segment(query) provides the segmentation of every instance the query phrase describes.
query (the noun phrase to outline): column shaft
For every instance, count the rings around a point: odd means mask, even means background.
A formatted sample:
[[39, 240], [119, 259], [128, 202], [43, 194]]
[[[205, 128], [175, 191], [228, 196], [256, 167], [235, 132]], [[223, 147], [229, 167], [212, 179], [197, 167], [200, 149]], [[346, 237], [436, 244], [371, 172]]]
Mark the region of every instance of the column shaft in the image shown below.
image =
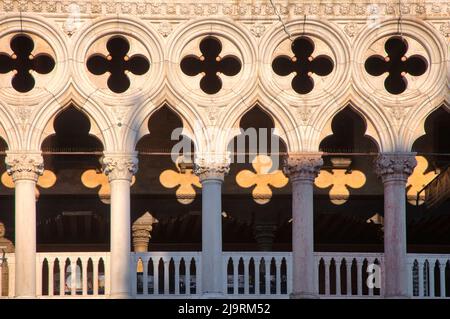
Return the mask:
[[222, 220], [221, 195], [222, 181], [216, 179], [202, 180], [202, 272], [203, 294], [223, 294], [222, 279], [222, 237]]
[[137, 159], [135, 155], [129, 154], [106, 154], [102, 159], [103, 169], [109, 180], [111, 191], [111, 235], [110, 276], [111, 298], [129, 298], [134, 294], [131, 290], [131, 276], [135, 275], [135, 269], [131, 269], [131, 243], [130, 210], [130, 188], [131, 180], [137, 169]]
[[202, 293], [204, 297], [210, 298], [214, 298], [223, 296], [224, 289], [223, 284], [224, 272], [222, 256], [222, 206], [221, 202], [222, 196], [222, 187], [224, 176], [229, 172], [229, 162], [227, 156], [212, 154], [197, 157], [194, 169], [195, 174], [199, 176], [202, 186], [202, 267], [201, 271], [202, 277]]
[[406, 198], [405, 189], [407, 180], [416, 165], [416, 161], [413, 153], [385, 153], [379, 155], [375, 162], [376, 173], [381, 177], [384, 185], [384, 281], [384, 294], [386, 298], [405, 298], [412, 294], [408, 291], [407, 250], [406, 223]]
[[317, 287], [317, 277], [316, 264], [314, 256], [314, 227], [313, 198], [314, 180], [318, 173], [323, 163], [321, 154], [313, 153], [300, 153], [296, 154], [290, 154], [285, 163], [284, 169], [285, 174], [289, 176], [292, 183], [292, 256], [293, 278], [293, 290], [290, 298], [316, 298], [318, 294]]
[[15, 180], [15, 256], [16, 260], [15, 281], [15, 291], [16, 297], [32, 298], [36, 296], [36, 206], [35, 191], [36, 183], [32, 180]]
[[127, 180], [113, 180], [110, 182], [111, 192], [111, 265], [110, 269], [111, 273], [111, 296], [115, 298], [126, 298], [130, 296], [131, 279], [130, 256], [131, 247], [130, 244], [130, 182]]
[[18, 298], [32, 298], [36, 297], [36, 199], [36, 183], [39, 177], [43, 172], [43, 160], [40, 153], [8, 152], [5, 161], [7, 168], [7, 173], [12, 176], [15, 186], [15, 296]]

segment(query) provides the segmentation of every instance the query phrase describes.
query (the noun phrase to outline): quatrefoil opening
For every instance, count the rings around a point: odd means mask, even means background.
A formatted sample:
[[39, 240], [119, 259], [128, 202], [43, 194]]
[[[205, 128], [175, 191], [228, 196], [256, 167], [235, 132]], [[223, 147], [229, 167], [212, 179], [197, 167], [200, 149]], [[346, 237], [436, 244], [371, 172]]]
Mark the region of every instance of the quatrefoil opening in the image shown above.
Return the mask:
[[136, 75], [143, 75], [149, 70], [150, 64], [148, 60], [144, 56], [135, 54], [131, 57], [127, 55], [130, 49], [130, 44], [125, 38], [118, 36], [110, 38], [107, 42], [106, 47], [109, 54], [105, 56], [101, 54], [95, 54], [88, 58], [87, 63], [87, 67], [90, 72], [95, 75], [101, 75], [108, 72], [109, 76], [107, 81], [107, 85], [110, 90], [116, 93], [124, 93], [130, 86], [130, 80], [127, 73], [130, 72]]
[[182, 72], [189, 76], [196, 76], [201, 73], [200, 87], [202, 91], [208, 94], [217, 94], [222, 88], [222, 81], [219, 75], [233, 76], [237, 75], [241, 69], [241, 62], [237, 57], [229, 55], [221, 58], [222, 45], [220, 41], [213, 37], [205, 37], [200, 43], [199, 47], [202, 54], [200, 57], [192, 55], [184, 57], [181, 61], [180, 65]]
[[34, 41], [27, 35], [20, 34], [12, 38], [10, 42], [10, 46], [13, 53], [10, 55], [6, 53], [0, 53], [0, 73], [4, 74], [13, 71], [13, 76], [11, 82], [12, 87], [18, 92], [25, 93], [33, 89], [35, 85], [35, 80], [33, 76], [33, 71], [44, 75], [49, 73], [55, 68], [55, 61], [49, 54], [41, 53], [33, 56], [34, 45]]
[[299, 94], [306, 94], [311, 92], [314, 87], [314, 80], [311, 75], [314, 74], [321, 76], [327, 76], [333, 71], [334, 65], [333, 61], [328, 55], [319, 55], [315, 57], [313, 55], [315, 48], [315, 44], [309, 37], [302, 36], [295, 39], [291, 45], [291, 49], [294, 55], [293, 57], [285, 56], [279, 56], [275, 58], [272, 64], [272, 67], [275, 73], [281, 76], [287, 76], [293, 73], [295, 74], [291, 83], [293, 90]]
[[408, 84], [405, 74], [409, 74], [413, 76], [419, 76], [424, 74], [428, 67], [427, 59], [420, 55], [414, 55], [407, 57], [408, 45], [407, 41], [401, 37], [395, 36], [388, 39], [385, 43], [385, 50], [388, 56], [373, 55], [366, 60], [365, 64], [365, 68], [368, 73], [373, 76], [379, 76], [387, 72], [388, 74], [384, 82], [385, 89], [390, 93], [395, 95], [403, 93], [406, 89]]

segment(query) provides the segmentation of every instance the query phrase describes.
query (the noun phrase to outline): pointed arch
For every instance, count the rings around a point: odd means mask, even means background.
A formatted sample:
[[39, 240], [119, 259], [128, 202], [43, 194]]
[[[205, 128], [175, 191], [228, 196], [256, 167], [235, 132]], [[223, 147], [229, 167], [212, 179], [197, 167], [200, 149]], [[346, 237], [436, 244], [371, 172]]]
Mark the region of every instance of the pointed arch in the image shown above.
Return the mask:
[[389, 121], [388, 117], [384, 114], [383, 110], [374, 104], [371, 100], [365, 99], [356, 94], [352, 94], [338, 102], [332, 101], [320, 108], [325, 112], [316, 112], [313, 118], [311, 127], [306, 137], [307, 143], [307, 147], [314, 151], [318, 151], [320, 143], [326, 136], [332, 134], [331, 123], [336, 114], [348, 106], [361, 117], [365, 121], [366, 127], [365, 135], [371, 138], [377, 145], [380, 152], [394, 151], [396, 146], [396, 135], [391, 128], [396, 126]]
[[216, 142], [216, 147], [219, 148], [218, 152], [225, 152], [229, 142], [239, 133], [238, 127], [243, 116], [252, 109], [257, 106], [273, 120], [275, 129], [274, 134], [278, 135], [286, 144], [287, 152], [293, 152], [301, 150], [301, 141], [298, 128], [292, 115], [285, 106], [278, 101], [268, 96], [258, 89], [254, 91], [253, 95], [243, 99], [239, 99], [227, 106], [227, 111], [217, 124], [219, 132]]
[[92, 97], [85, 98], [75, 90], [74, 86], [70, 86], [65, 93], [60, 96], [60, 100], [51, 99], [37, 113], [30, 125], [31, 127], [26, 138], [25, 144], [28, 149], [35, 150], [40, 150], [42, 143], [46, 137], [54, 133], [53, 122], [60, 112], [71, 106], [73, 106], [83, 112], [88, 118], [91, 125], [90, 134], [95, 136], [102, 142], [105, 152], [111, 152], [118, 151], [118, 140], [117, 133], [114, 128], [113, 122], [103, 107]]
[[122, 148], [125, 150], [134, 151], [140, 139], [150, 133], [148, 126], [149, 121], [154, 114], [165, 107], [174, 113], [183, 123], [182, 134], [188, 137], [193, 141], [196, 148], [201, 150], [203, 146], [204, 137], [204, 130], [206, 126], [204, 122], [194, 107], [183, 101], [177, 100], [175, 96], [161, 94], [155, 101], [148, 101], [140, 106], [130, 115], [129, 124], [126, 128], [123, 138]]
[[439, 100], [435, 103], [431, 103], [430, 101], [426, 100], [416, 106], [410, 114], [408, 114], [408, 118], [405, 121], [400, 130], [400, 136], [403, 142], [403, 148], [407, 151], [412, 150], [413, 144], [421, 137], [426, 134], [425, 128], [425, 124], [430, 115], [439, 109], [442, 108], [450, 112], [450, 101], [443, 100]]
[[6, 144], [8, 149], [13, 150], [20, 149], [21, 144], [21, 133], [17, 124], [17, 120], [14, 120], [14, 118], [18, 117], [11, 113], [9, 108], [7, 108], [5, 104], [0, 100], [0, 137], [4, 140]]

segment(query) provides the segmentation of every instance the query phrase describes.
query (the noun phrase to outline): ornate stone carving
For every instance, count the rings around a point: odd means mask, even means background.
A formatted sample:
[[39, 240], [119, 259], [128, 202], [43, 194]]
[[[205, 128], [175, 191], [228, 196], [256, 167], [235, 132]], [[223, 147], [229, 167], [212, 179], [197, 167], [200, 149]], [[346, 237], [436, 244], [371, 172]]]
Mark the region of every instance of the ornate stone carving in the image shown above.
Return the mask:
[[149, 241], [151, 237], [152, 225], [158, 223], [158, 220], [152, 216], [149, 212], [146, 212], [133, 223], [132, 228], [132, 235], [134, 251], [137, 252], [148, 252], [148, 247]]
[[[222, 14], [240, 17], [255, 16], [275, 16], [276, 13], [272, 5], [262, 2], [249, 3], [231, 2], [224, 2], [219, 5], [213, 1], [201, 3], [192, 2], [188, 3], [173, 0], [163, 4], [159, 2], [126, 0], [118, 2], [106, 1], [88, 1], [78, 0], [77, 4], [86, 8], [82, 13], [91, 14], [132, 14], [160, 16], [162, 13], [173, 14], [180, 12], [179, 19], [186, 19], [196, 16], [217, 14], [220, 6]], [[365, 9], [371, 6], [377, 6], [380, 14], [393, 15], [398, 13], [398, 6], [382, 1], [357, 1], [357, 3], [338, 3], [331, 1], [321, 3], [307, 4], [292, 4], [286, 5], [276, 4], [278, 12], [282, 15], [292, 14], [297, 16], [302, 15], [306, 12], [312, 15], [337, 16], [366, 16], [369, 12]], [[21, 0], [17, 1], [2, 0], [2, 7], [5, 12], [19, 11], [26, 12], [31, 11], [35, 12], [64, 13], [66, 4], [75, 3], [74, 1], [58, 1], [36, 0]], [[449, 10], [448, 4], [444, 3], [423, 2], [425, 3], [403, 3], [400, 9], [402, 14], [421, 15], [427, 14], [427, 17], [442, 16], [445, 12], [445, 6]]]
[[163, 22], [158, 25], [158, 31], [163, 37], [167, 37], [172, 31], [172, 25], [168, 22]]
[[229, 156], [225, 154], [208, 153], [197, 157], [195, 161], [194, 168], [194, 173], [199, 177], [201, 182], [205, 181], [203, 180], [214, 179], [223, 180], [225, 175], [228, 174], [230, 168], [229, 165], [230, 165]]
[[450, 37], [450, 22], [445, 23], [441, 24], [440, 28], [439, 29], [441, 33], [442, 33], [444, 37]]
[[417, 163], [414, 153], [383, 153], [378, 156], [375, 160], [375, 171], [378, 176], [382, 179], [383, 183], [391, 181], [400, 181], [406, 183], [407, 179], [412, 173]]
[[259, 23], [254, 23], [250, 28], [250, 30], [254, 36], [259, 37], [261, 37], [265, 30], [265, 26], [263, 24]]
[[7, 152], [7, 155], [5, 161], [7, 169], [7, 173], [12, 176], [14, 182], [21, 180], [32, 180], [37, 183], [39, 176], [43, 174], [44, 168], [42, 155], [38, 153], [11, 153]]
[[118, 154], [120, 155], [106, 155], [102, 157], [101, 161], [103, 168], [104, 173], [108, 176], [110, 182], [114, 180], [121, 179], [125, 179], [131, 181], [133, 175], [137, 172], [138, 166], [138, 160], [136, 156]]
[[311, 117], [312, 113], [312, 108], [305, 105], [306, 106], [301, 106], [301, 107], [297, 109], [297, 113], [302, 125], [307, 125]]
[[254, 234], [258, 247], [260, 251], [272, 251], [273, 243], [275, 237], [275, 233], [277, 229], [276, 225], [272, 223], [257, 223], [254, 228]]
[[350, 37], [354, 37], [359, 31], [359, 27], [356, 23], [350, 22], [352, 23], [349, 23], [344, 26], [344, 30], [346, 34]]
[[[3, 222], [0, 221], [0, 258], [2, 257], [1, 254], [6, 253], [14, 253], [14, 246], [11, 240], [5, 238], [6, 233], [6, 229]], [[0, 270], [0, 274], [1, 276], [1, 272]], [[1, 271], [1, 267], [0, 269]]]
[[322, 154], [320, 153], [294, 153], [284, 158], [284, 162], [283, 169], [284, 173], [293, 181], [300, 180], [307, 180], [313, 182], [317, 176], [323, 163]]

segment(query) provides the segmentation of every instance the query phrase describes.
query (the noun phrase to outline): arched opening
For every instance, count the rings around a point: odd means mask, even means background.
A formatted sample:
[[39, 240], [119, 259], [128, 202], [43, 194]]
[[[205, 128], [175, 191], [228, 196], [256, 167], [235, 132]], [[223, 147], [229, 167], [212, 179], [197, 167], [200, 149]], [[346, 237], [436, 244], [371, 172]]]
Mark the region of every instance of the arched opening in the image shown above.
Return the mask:
[[315, 215], [314, 226], [315, 243], [318, 251], [353, 251], [364, 252], [383, 251], [382, 221], [383, 209], [383, 185], [374, 173], [373, 162], [378, 151], [377, 143], [369, 136], [365, 135], [367, 125], [363, 117], [355, 111], [352, 107], [348, 106], [336, 114], [331, 123], [332, 134], [324, 138], [319, 145], [320, 151], [324, 152], [323, 158], [324, 162], [319, 175], [315, 181], [315, 191], [314, 211]]
[[55, 133], [45, 138], [41, 145], [44, 161], [45, 172], [39, 179], [36, 187], [37, 207], [37, 252], [56, 251], [109, 251], [109, 194], [100, 194], [100, 190], [108, 183], [106, 177], [102, 172], [99, 160], [102, 154], [103, 146], [100, 140], [90, 134], [91, 123], [86, 115], [74, 106], [70, 106], [57, 114], [53, 121], [53, 125]]
[[139, 169], [135, 177], [135, 181], [131, 188], [131, 216], [133, 224], [145, 214], [157, 220], [152, 222], [151, 238], [145, 251], [201, 250], [201, 190], [198, 178], [193, 172], [194, 156], [194, 144], [188, 137], [182, 134], [183, 123], [180, 117], [167, 106], [163, 106], [153, 114], [148, 121], [149, 134], [143, 136], [136, 145], [139, 161]]
[[291, 212], [290, 186], [287, 178], [282, 171], [282, 157], [286, 152], [286, 143], [274, 133], [275, 125], [273, 120], [262, 108], [257, 105], [244, 114], [239, 122], [240, 133], [229, 142], [228, 149], [232, 155], [232, 160], [229, 173], [226, 177], [223, 186], [222, 204], [223, 210], [223, 249], [229, 251], [238, 250], [260, 251], [287, 250], [286, 243], [278, 241], [277, 235], [280, 224], [290, 219]]
[[450, 253], [450, 239], [448, 235], [450, 227], [450, 139], [450, 113], [447, 107], [442, 106], [430, 114], [425, 121], [425, 134], [420, 137], [413, 143], [412, 151], [417, 153], [417, 166], [408, 180], [407, 191], [407, 218], [408, 252], [415, 252], [432, 251], [438, 253]]
[[0, 181], [0, 205], [1, 209], [0, 214], [0, 247], [3, 247], [0, 250], [0, 296], [8, 296], [9, 290], [9, 275], [10, 268], [8, 265], [8, 260], [2, 260], [3, 253], [14, 253], [15, 223], [14, 200], [14, 184], [11, 177], [7, 174], [5, 161], [6, 151], [8, 148], [6, 141], [0, 137], [0, 173], [1, 177]]

